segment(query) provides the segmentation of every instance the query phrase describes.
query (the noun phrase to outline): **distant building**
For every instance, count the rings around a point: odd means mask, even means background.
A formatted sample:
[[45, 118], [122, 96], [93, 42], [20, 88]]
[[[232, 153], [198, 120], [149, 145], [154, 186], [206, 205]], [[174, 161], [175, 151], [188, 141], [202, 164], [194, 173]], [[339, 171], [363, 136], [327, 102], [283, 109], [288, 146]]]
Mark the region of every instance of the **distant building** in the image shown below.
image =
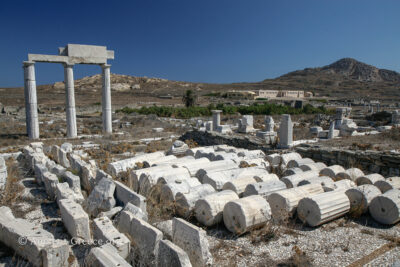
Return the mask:
[[258, 93], [258, 98], [275, 98], [279, 96], [279, 92], [281, 91], [275, 90], [260, 90], [258, 91], [259, 95]]
[[309, 98], [309, 97], [313, 97], [314, 96], [312, 92], [305, 92], [304, 95], [304, 97]]
[[304, 91], [298, 90], [300, 91], [294, 90], [260, 90], [259, 89], [257, 98], [277, 98], [281, 97], [290, 98], [297, 98], [312, 97], [312, 93], [307, 91], [305, 95]]
[[234, 98], [245, 99], [252, 100], [256, 98], [257, 94], [255, 92], [251, 91], [238, 91], [232, 90], [234, 91], [228, 91], [226, 94], [227, 98]]

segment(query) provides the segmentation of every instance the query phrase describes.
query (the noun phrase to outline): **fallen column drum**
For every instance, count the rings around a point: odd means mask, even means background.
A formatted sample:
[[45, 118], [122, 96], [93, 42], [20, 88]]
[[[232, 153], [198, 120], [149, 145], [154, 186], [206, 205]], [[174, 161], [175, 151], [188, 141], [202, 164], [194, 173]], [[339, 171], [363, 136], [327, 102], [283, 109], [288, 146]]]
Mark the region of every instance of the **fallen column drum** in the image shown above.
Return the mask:
[[340, 217], [349, 212], [350, 208], [350, 202], [347, 196], [344, 191], [332, 191], [304, 198], [299, 202], [297, 210], [297, 214], [300, 220], [309, 225], [313, 227], [320, 225], [324, 223]]

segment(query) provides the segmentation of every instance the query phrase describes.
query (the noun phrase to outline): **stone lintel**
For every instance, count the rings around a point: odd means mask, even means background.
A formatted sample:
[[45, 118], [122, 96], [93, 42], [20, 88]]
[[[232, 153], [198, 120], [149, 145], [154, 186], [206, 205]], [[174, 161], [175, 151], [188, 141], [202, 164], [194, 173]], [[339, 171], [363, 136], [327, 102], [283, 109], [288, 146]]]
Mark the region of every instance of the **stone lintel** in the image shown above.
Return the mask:
[[66, 56], [48, 55], [38, 54], [28, 54], [28, 60], [30, 61], [37, 62], [41, 62], [58, 63], [68, 63], [68, 57]]

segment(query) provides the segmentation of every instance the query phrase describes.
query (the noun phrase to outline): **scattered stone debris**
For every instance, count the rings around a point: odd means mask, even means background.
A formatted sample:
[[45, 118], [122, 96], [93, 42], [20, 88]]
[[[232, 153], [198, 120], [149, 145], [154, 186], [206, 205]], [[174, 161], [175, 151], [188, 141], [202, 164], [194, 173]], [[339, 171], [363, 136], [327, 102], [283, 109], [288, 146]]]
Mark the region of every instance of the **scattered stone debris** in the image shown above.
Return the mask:
[[[167, 151], [134, 154], [121, 158], [119, 154], [111, 154], [109, 162], [101, 167], [90, 155], [91, 146], [83, 149], [81, 144], [66, 143], [55, 145], [36, 142], [22, 148], [17, 160], [9, 159], [25, 171], [22, 178], [31, 176], [36, 190], [45, 196], [39, 206], [22, 213], [15, 207], [1, 206], [3, 217], [0, 221], [0, 241], [13, 250], [16, 255], [36, 266], [83, 266], [87, 264], [94, 266], [135, 266], [139, 265], [178, 266], [202, 266], [219, 265], [227, 261], [219, 258], [219, 254], [226, 250], [227, 255], [237, 254], [253, 260], [243, 265], [253, 265], [264, 260], [276, 263], [297, 260], [306, 254], [297, 247], [305, 242], [316, 242], [326, 250], [323, 240], [315, 241], [314, 232], [324, 232], [324, 238], [329, 238], [329, 230], [347, 227], [356, 229], [363, 220], [369, 220], [368, 225], [361, 225], [362, 232], [352, 233], [355, 239], [365, 235], [381, 244], [393, 241], [381, 240], [372, 225], [381, 225], [380, 233], [389, 232], [396, 240], [400, 233], [395, 225], [400, 221], [400, 177], [388, 177], [356, 167], [346, 168], [340, 165], [328, 165], [300, 155], [292, 150], [276, 150], [272, 153], [258, 149], [252, 150], [226, 145], [202, 146], [190, 148], [184, 141], [175, 140]], [[58, 234], [53, 235], [44, 211], [40, 210], [47, 204], [55, 211], [52, 219], [56, 221]], [[5, 191], [14, 171], [8, 170], [4, 160], [0, 157], [1, 173]], [[307, 250], [307, 262], [316, 261], [320, 248], [311, 249], [301, 245], [301, 250]], [[291, 140], [289, 130], [278, 133], [281, 146], [290, 147]], [[273, 119], [266, 118], [267, 125], [262, 134], [275, 136]], [[250, 133], [251, 119], [246, 116], [241, 123], [243, 130]], [[296, 246], [295, 252], [274, 256], [274, 249], [283, 251]], [[18, 237], [26, 237], [31, 244], [28, 248], [18, 243]], [[348, 243], [341, 247], [341, 253], [358, 249]], [[21, 182], [25, 198], [32, 193], [25, 182]], [[289, 115], [287, 121], [280, 124], [282, 129], [293, 127]], [[354, 262], [357, 257], [352, 257], [338, 262], [342, 264]], [[34, 241], [48, 238], [51, 242], [38, 245]], [[228, 242], [229, 246], [218, 248], [218, 242]], [[259, 245], [252, 252], [245, 247]], [[341, 119], [341, 125], [349, 125], [345, 119]], [[221, 127], [219, 119], [215, 118], [215, 124]], [[305, 224], [295, 222], [297, 218]], [[303, 237], [295, 239], [291, 235]], [[28, 205], [28, 200], [21, 205]]]

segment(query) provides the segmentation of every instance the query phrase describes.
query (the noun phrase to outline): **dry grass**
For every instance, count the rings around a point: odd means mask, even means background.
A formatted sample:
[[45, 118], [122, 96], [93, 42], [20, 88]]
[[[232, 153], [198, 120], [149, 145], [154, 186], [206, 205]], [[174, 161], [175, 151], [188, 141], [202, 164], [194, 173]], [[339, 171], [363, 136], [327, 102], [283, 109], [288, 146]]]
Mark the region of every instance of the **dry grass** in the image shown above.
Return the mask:
[[344, 137], [339, 139], [329, 140], [319, 144], [329, 147], [334, 147], [345, 148], [355, 150], [361, 150], [363, 151], [369, 149], [382, 151], [387, 150], [400, 149], [400, 128], [393, 128], [390, 130], [376, 135], [356, 136]]
[[172, 219], [176, 213], [176, 207], [174, 202], [168, 203], [160, 203], [161, 185], [155, 185], [157, 186], [153, 186], [149, 193], [147, 197], [147, 211], [150, 224], [151, 223], [167, 220]]
[[297, 267], [308, 267], [313, 266], [312, 261], [312, 259], [303, 251], [297, 246], [296, 245], [292, 247], [293, 253], [291, 257], [284, 261], [278, 261], [280, 262], [275, 261], [266, 253], [262, 259], [258, 262], [257, 262], [255, 266], [263, 267], [266, 266]]
[[400, 142], [400, 128], [394, 127], [389, 131], [383, 132], [381, 136], [381, 137], [386, 139], [389, 140]]
[[389, 241], [389, 246], [392, 247], [400, 247], [400, 237], [391, 235], [384, 233], [386, 234], [379, 234], [379, 237], [384, 240]]
[[373, 146], [372, 144], [364, 143], [360, 143], [354, 142], [352, 145], [353, 150], [354, 149], [363, 150], [365, 150], [363, 151], [371, 149]]
[[199, 144], [195, 141], [192, 139], [189, 139], [185, 140], [185, 143], [189, 146], [187, 147], [191, 148], [199, 147]]
[[146, 153], [150, 153], [158, 151], [165, 151], [169, 149], [169, 148], [172, 144], [173, 143], [169, 141], [165, 141], [159, 140], [161, 141], [156, 141], [150, 142], [147, 146], [145, 150]]
[[9, 206], [10, 207], [19, 201], [17, 201], [17, 200], [23, 189], [23, 187], [20, 183], [20, 177], [21, 177], [19, 168], [16, 161], [11, 160], [7, 160], [7, 163], [6, 161], [8, 175], [6, 184], [3, 192], [1, 195], [1, 199], [0, 201], [1, 205]]
[[249, 164], [245, 161], [241, 161], [239, 165], [239, 168], [242, 168], [255, 167], [259, 165], [252, 163], [254, 164]]
[[277, 240], [281, 234], [278, 227], [277, 226], [272, 224], [273, 223], [266, 223], [265, 225], [260, 228], [254, 230], [250, 232], [250, 239], [252, 244], [265, 243], [267, 243], [273, 240]]
[[294, 253], [292, 257], [288, 259], [289, 266], [296, 266], [300, 267], [304, 266], [310, 266], [312, 265], [312, 261], [305, 252], [302, 251], [298, 246], [294, 246], [293, 249]]

